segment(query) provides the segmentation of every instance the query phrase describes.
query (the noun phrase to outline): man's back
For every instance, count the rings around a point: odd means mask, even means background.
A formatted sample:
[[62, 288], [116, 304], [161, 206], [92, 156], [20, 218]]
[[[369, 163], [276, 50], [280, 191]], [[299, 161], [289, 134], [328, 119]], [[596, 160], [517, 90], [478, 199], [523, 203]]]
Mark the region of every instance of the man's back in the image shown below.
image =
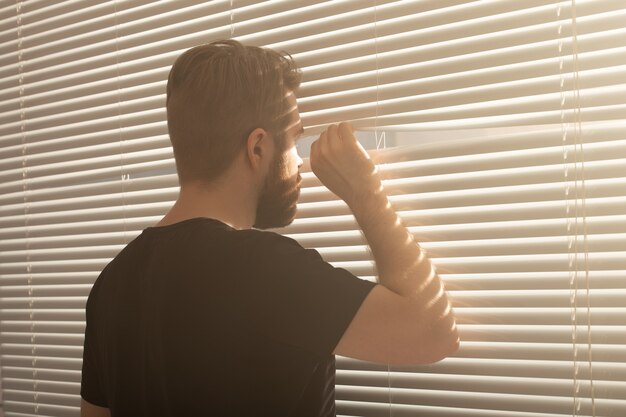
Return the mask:
[[105, 269], [94, 286], [87, 305], [87, 324], [81, 395], [90, 403], [109, 408], [113, 416], [172, 415], [211, 415], [334, 416], [334, 358], [332, 352], [363, 300], [374, 285], [324, 263], [315, 251], [305, 250], [294, 241], [269, 232], [253, 230], [236, 230], [216, 220], [204, 218], [194, 218], [167, 226], [147, 229], [124, 249]]

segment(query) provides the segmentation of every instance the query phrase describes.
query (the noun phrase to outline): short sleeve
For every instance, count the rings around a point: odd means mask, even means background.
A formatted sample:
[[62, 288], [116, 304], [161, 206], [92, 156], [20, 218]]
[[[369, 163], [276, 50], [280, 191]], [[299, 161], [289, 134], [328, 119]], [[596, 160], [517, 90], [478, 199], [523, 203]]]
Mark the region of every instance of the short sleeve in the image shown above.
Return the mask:
[[258, 253], [261, 258], [259, 262], [263, 267], [258, 272], [260, 282], [259, 295], [263, 302], [262, 315], [267, 321], [273, 335], [279, 342], [299, 347], [320, 355], [327, 355], [332, 353], [367, 295], [376, 284], [359, 278], [344, 269], [335, 267], [324, 261], [318, 252], [312, 249], [305, 249], [295, 240], [280, 235], [265, 232], [265, 241]]
[[81, 381], [81, 388], [80, 393], [82, 398], [86, 401], [94, 405], [102, 407], [108, 407], [107, 402], [104, 396], [103, 388], [98, 377], [99, 373], [97, 366], [98, 360], [97, 362], [96, 352], [94, 348], [94, 342], [92, 333], [90, 330], [89, 325], [86, 326], [85, 336], [83, 352], [82, 372]]

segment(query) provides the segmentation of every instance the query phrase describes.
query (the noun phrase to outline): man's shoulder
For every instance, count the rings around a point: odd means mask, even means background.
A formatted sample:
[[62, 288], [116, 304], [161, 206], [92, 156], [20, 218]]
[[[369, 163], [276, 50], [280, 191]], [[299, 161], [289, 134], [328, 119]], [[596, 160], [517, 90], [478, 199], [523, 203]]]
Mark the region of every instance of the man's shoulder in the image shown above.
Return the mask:
[[288, 236], [283, 235], [273, 231], [267, 230], [249, 229], [239, 231], [242, 235], [247, 237], [251, 239], [257, 239], [261, 242], [268, 244], [273, 243], [279, 245], [285, 245], [297, 247], [302, 249], [302, 247], [298, 241]]

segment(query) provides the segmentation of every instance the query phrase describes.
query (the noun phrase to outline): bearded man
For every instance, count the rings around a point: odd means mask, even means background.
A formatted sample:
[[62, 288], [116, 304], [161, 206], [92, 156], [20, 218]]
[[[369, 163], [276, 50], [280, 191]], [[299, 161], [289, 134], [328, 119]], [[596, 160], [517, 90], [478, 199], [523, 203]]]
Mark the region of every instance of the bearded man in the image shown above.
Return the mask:
[[266, 230], [291, 224], [295, 216], [301, 181], [299, 170], [302, 164], [295, 144], [304, 131], [295, 99], [302, 75], [289, 55], [226, 40], [195, 47], [181, 54], [171, 69], [167, 86], [167, 119], [180, 185], [180, 194], [174, 205], [158, 224], [145, 229], [107, 265], [94, 284], [88, 300], [81, 389], [81, 416], [262, 416], [327, 417], [336, 415], [334, 398], [335, 354], [387, 364], [419, 364], [435, 362], [456, 351], [459, 343], [453, 314], [442, 283], [430, 262], [391, 207], [376, 168], [355, 137], [350, 123], [329, 126], [311, 146], [311, 168], [324, 185], [347, 203], [364, 233], [375, 259], [380, 283], [368, 282], [325, 262], [315, 250], [304, 248], [294, 240]]

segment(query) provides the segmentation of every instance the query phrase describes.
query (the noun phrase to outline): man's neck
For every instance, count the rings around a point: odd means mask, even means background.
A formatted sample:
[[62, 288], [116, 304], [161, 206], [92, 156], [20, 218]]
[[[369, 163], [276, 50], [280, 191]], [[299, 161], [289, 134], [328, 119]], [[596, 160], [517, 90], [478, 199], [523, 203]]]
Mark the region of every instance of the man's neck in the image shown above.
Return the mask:
[[189, 183], [182, 186], [177, 201], [165, 216], [156, 226], [164, 226], [192, 218], [203, 217], [216, 219], [236, 229], [250, 229], [254, 223], [256, 215], [256, 197], [253, 191], [246, 189], [245, 185], [221, 182], [211, 184]]

